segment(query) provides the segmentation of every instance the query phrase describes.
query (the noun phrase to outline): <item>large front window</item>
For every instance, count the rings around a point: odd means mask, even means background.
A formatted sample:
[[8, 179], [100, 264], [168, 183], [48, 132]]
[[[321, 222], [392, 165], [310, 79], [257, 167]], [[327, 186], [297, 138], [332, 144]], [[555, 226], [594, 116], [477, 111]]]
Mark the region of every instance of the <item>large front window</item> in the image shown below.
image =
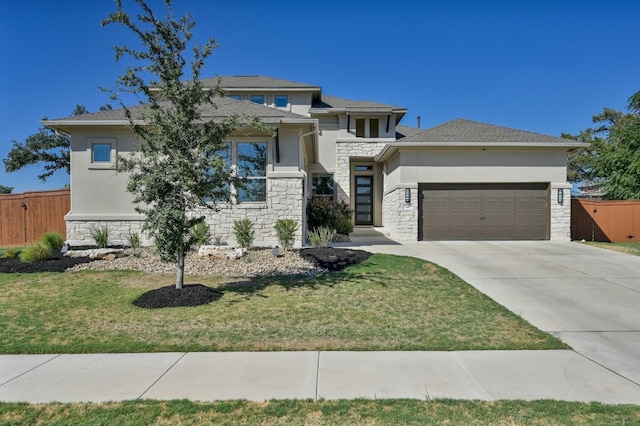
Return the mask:
[[245, 178], [245, 183], [237, 192], [237, 199], [238, 203], [249, 202], [266, 202], [266, 180], [267, 158], [267, 142], [237, 142], [237, 151], [238, 155], [237, 168], [239, 176]]

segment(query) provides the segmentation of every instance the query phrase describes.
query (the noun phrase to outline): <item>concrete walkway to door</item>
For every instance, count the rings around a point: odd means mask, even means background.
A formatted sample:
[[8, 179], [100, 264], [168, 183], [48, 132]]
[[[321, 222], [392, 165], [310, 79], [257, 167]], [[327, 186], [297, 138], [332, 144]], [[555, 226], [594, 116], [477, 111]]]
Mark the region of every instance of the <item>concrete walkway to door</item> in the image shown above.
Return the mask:
[[340, 244], [369, 251], [414, 256], [436, 263], [450, 270], [481, 291], [537, 327], [558, 337], [572, 347], [577, 353], [640, 386], [640, 257], [592, 247], [575, 242], [525, 241], [486, 242], [472, 241], [451, 241], [396, 243], [390, 240], [357, 238], [350, 244]]

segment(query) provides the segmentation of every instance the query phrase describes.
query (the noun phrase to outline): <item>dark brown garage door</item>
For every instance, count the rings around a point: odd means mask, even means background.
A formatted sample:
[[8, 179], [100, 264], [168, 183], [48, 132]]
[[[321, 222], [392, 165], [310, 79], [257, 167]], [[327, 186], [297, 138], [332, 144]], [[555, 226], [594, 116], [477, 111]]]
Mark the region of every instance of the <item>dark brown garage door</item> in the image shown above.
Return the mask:
[[420, 203], [419, 226], [419, 239], [424, 240], [543, 240], [548, 239], [549, 206], [548, 183], [515, 183], [513, 184], [420, 184], [419, 189]]

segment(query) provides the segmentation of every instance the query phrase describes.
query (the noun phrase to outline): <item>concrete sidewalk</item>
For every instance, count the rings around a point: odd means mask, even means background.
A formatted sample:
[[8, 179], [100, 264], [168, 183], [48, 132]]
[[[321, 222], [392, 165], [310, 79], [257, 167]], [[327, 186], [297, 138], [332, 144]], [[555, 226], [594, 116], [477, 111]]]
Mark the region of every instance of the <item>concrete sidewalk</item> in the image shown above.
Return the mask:
[[274, 399], [366, 399], [401, 398], [418, 399], [446, 398], [480, 400], [519, 399], [525, 400], [548, 399], [575, 401], [597, 401], [605, 403], [640, 403], [640, 387], [624, 378], [572, 351], [503, 351], [417, 352], [252, 352], [59, 355], [0, 355], [0, 401], [22, 401], [34, 403], [58, 402], [99, 402], [144, 399], [186, 399], [202, 401], [241, 399], [260, 401]]

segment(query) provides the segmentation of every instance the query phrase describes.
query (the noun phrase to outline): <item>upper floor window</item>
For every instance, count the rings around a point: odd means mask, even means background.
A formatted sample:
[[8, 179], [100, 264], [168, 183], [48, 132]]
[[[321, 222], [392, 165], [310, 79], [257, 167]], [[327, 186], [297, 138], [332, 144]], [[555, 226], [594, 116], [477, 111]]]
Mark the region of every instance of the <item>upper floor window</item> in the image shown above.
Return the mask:
[[264, 104], [264, 95], [251, 95], [250, 99], [252, 103], [253, 102], [259, 104]]
[[286, 95], [275, 95], [275, 106], [279, 108], [283, 108], [288, 106], [288, 96]]
[[361, 138], [379, 138], [379, 119], [356, 119], [356, 137]]
[[238, 203], [249, 202], [266, 202], [266, 181], [267, 159], [267, 142], [239, 142], [237, 145], [238, 155], [237, 168], [239, 176], [247, 179], [242, 188], [238, 188], [237, 195], [237, 199]]
[[227, 95], [227, 97], [233, 99], [237, 100], [241, 100], [241, 95], [235, 94], [233, 95]]
[[92, 146], [92, 163], [107, 163], [111, 162], [111, 143], [93, 143]]
[[89, 157], [89, 163], [88, 167], [91, 169], [115, 169], [117, 158], [117, 142], [115, 138], [87, 138], [87, 153]]

